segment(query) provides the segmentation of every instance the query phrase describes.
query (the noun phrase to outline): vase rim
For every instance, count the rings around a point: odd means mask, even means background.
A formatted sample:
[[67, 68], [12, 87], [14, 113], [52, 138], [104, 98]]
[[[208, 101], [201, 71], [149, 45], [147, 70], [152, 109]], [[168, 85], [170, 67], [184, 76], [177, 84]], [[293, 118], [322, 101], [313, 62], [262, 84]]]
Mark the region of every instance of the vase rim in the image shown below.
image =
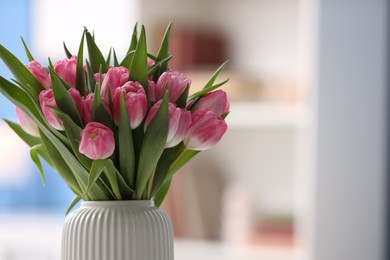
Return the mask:
[[131, 207], [153, 207], [154, 205], [154, 201], [152, 200], [108, 200], [106, 201], [85, 201], [81, 203], [81, 207]]

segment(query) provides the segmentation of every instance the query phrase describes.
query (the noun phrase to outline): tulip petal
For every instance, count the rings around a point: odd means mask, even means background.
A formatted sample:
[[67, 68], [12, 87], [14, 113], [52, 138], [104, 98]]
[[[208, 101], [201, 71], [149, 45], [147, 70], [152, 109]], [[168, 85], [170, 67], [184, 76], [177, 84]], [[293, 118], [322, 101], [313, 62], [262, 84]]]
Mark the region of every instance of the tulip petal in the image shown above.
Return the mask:
[[227, 124], [217, 115], [213, 112], [206, 109], [201, 109], [194, 112], [193, 117], [193, 123], [188, 132], [184, 140], [184, 144], [189, 150], [193, 150], [200, 151], [209, 149], [216, 145], [220, 141], [222, 137], [225, 133], [227, 129]]

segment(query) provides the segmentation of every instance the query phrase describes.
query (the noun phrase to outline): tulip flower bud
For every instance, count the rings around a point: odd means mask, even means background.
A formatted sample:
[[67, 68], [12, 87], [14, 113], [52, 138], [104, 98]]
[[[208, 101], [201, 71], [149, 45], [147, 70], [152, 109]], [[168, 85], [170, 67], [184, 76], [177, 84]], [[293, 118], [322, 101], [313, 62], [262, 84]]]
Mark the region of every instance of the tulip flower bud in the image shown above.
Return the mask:
[[45, 89], [49, 89], [51, 86], [51, 82], [50, 77], [49, 75], [41, 65], [36, 61], [31, 61], [30, 63], [26, 65], [27, 68], [41, 84]]
[[[192, 121], [191, 114], [189, 111], [176, 107], [173, 103], [169, 103], [168, 107], [169, 111], [168, 110], [169, 121], [168, 123], [169, 127], [167, 141], [165, 148], [173, 147], [179, 144], [183, 140], [186, 135], [188, 131]], [[161, 105], [162, 101], [160, 100], [152, 107], [145, 121], [144, 131], [145, 131]]]
[[113, 98], [113, 109], [112, 107], [113, 113], [114, 121], [118, 126], [120, 115], [120, 101], [122, 91], [125, 95], [125, 103], [131, 128], [133, 129], [137, 128], [145, 117], [147, 110], [148, 103], [145, 91], [141, 84], [137, 83], [139, 82], [127, 81], [123, 86], [116, 89]]
[[77, 57], [73, 56], [69, 59], [65, 59], [58, 61], [54, 64], [54, 69], [57, 74], [61, 78], [66, 82], [72, 87], [76, 87], [76, 77]]
[[147, 62], [147, 67], [149, 68], [153, 66], [154, 64], [155, 66], [155, 61], [154, 61], [150, 59], [148, 59]]
[[22, 110], [18, 107], [15, 107], [16, 114], [19, 121], [20, 125], [25, 132], [33, 136], [39, 137], [40, 136], [38, 128], [34, 121]]
[[113, 67], [109, 69], [105, 75], [104, 74], [103, 81], [101, 87], [101, 96], [102, 96], [104, 100], [109, 101], [109, 90], [111, 93], [111, 97], [113, 97], [115, 90], [119, 87], [123, 86], [129, 79], [129, 72], [127, 68], [121, 66], [119, 67]]
[[104, 125], [97, 122], [89, 122], [81, 132], [81, 139], [80, 143], [79, 148], [80, 153], [84, 154], [89, 158], [93, 160], [104, 159], [112, 155], [115, 149], [115, 140], [114, 135], [111, 129]]
[[[80, 113], [83, 123], [86, 124], [92, 121], [92, 112], [94, 97], [94, 93], [89, 93], [87, 96], [87, 97], [81, 99], [81, 111]], [[107, 103], [105, 100], [102, 100], [103, 105], [108, 114], [111, 115], [111, 112]]]
[[68, 92], [72, 99], [80, 115], [82, 112], [82, 102], [83, 98], [80, 94], [78, 90], [74, 88], [70, 88], [68, 91]]
[[85, 99], [82, 99], [82, 110], [81, 115], [82, 121], [86, 124], [92, 121], [92, 110], [94, 95], [94, 93], [89, 93]]
[[219, 116], [220, 116], [229, 111], [230, 105], [227, 99], [227, 97], [226, 93], [222, 90], [216, 90], [218, 91], [211, 92], [205, 95], [199, 99], [199, 100], [192, 109], [193, 113], [194, 112], [202, 108], [204, 108], [208, 110], [213, 112]]
[[100, 74], [101, 73], [95, 73], [94, 76], [95, 79], [98, 84], [101, 85], [100, 79], [101, 77], [102, 79], [102, 83], [104, 80], [104, 76], [105, 78], [106, 73], [102, 74], [100, 78]]
[[206, 109], [199, 109], [192, 114], [192, 124], [184, 140], [184, 144], [188, 149], [200, 151], [209, 149], [216, 145], [221, 139], [227, 129], [227, 125], [218, 115], [213, 112]]
[[53, 95], [52, 89], [47, 89], [49, 90], [44, 90], [40, 92], [39, 96], [40, 106], [44, 116], [48, 123], [54, 128], [61, 131], [65, 129], [62, 122], [58, 117], [56, 114], [50, 107], [57, 107], [56, 102]]
[[168, 86], [169, 100], [169, 102], [174, 103], [176, 102], [183, 92], [188, 84], [190, 84], [190, 80], [182, 74], [178, 72], [174, 71], [173, 72], [167, 71], [162, 74], [158, 80], [156, 84], [156, 99], [158, 100], [162, 99], [163, 96], [167, 85]]
[[154, 81], [150, 80], [148, 80], [148, 87], [149, 93], [149, 97], [152, 102], [157, 102], [156, 97], [156, 85]]

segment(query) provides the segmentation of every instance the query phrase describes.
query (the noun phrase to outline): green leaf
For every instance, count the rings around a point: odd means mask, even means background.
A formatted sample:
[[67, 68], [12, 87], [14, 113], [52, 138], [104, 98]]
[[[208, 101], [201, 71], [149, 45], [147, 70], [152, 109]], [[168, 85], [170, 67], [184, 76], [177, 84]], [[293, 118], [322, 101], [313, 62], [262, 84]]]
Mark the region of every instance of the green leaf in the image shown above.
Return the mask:
[[46, 125], [45, 120], [44, 120], [37, 103], [37, 100], [33, 99], [25, 90], [20, 88], [19, 86], [15, 85], [4, 78], [0, 76], [0, 91], [4, 96], [21, 109], [31, 117], [36, 123], [40, 122], [42, 125]]
[[167, 178], [171, 177], [173, 174], [183, 166], [191, 159], [201, 151], [188, 150], [184, 150], [176, 159], [175, 161], [169, 169], [167, 176]]
[[30, 62], [34, 60], [33, 55], [32, 57], [31, 53], [28, 48], [22, 36], [21, 38], [22, 42], [26, 53], [27, 57]]
[[77, 125], [82, 126], [82, 123], [80, 115], [74, 102], [64, 85], [62, 83], [59, 77], [54, 71], [55, 70], [50, 69], [50, 76], [52, 81], [52, 85], [53, 93], [56, 103], [59, 109], [70, 116], [73, 121], [77, 123]]
[[[78, 182], [82, 190], [81, 194], [83, 194], [87, 186], [88, 182], [88, 177], [89, 173], [87, 171], [80, 163], [64, 144], [60, 141], [47, 129], [43, 128], [44, 129], [39, 129], [42, 131], [41, 136], [46, 148], [51, 157], [51, 152], [49, 152], [48, 146], [51, 146], [51, 150], [56, 151], [62, 157], [66, 164], [69, 168]], [[99, 185], [93, 185], [93, 186], [88, 194], [88, 199], [93, 200], [106, 200], [110, 198], [110, 195], [105, 192]]]
[[144, 26], [142, 26], [142, 28], [139, 41], [133, 57], [132, 62], [130, 68], [130, 80], [134, 81], [138, 81], [143, 87], [147, 95], [148, 100], [150, 100], [149, 96], [148, 81], [148, 77], [147, 56], [146, 35]]
[[90, 169], [88, 181], [88, 184], [85, 192], [83, 193], [86, 194], [90, 191], [91, 187], [95, 184], [98, 179], [106, 166], [108, 161], [107, 159], [102, 159], [104, 160], [94, 160]]
[[89, 88], [91, 92], [94, 92], [95, 90], [96, 80], [94, 76], [94, 73], [91, 67], [89, 62], [87, 61], [89, 60], [86, 60], [87, 70], [88, 78]]
[[130, 52], [135, 50], [137, 46], [138, 42], [137, 35], [138, 37], [138, 30], [137, 32], [138, 23], [136, 23], [133, 30], [132, 37], [129, 48], [127, 52], [127, 53], [131, 53]]
[[168, 91], [166, 91], [159, 109], [154, 117], [149, 124], [146, 130], [144, 140], [141, 148], [136, 181], [136, 196], [139, 200], [141, 198], [145, 190], [146, 185], [150, 178], [154, 172], [158, 162], [164, 150], [166, 144], [168, 132]]
[[71, 119], [68, 115], [59, 110], [55, 108], [51, 108], [57, 115], [61, 120], [63, 123], [65, 130], [67, 136], [73, 151], [73, 152], [77, 158], [86, 169], [90, 169], [91, 168], [92, 160], [87, 157], [79, 152], [79, 148], [81, 137], [81, 131], [82, 129], [74, 122]]
[[123, 60], [119, 65], [120, 66], [122, 66], [129, 69], [131, 68], [131, 64], [135, 53], [135, 51], [130, 51], [132, 52], [127, 53], [126, 57]]
[[106, 61], [107, 66], [110, 66], [111, 61], [112, 49], [113, 48], [110, 48]]
[[[42, 142], [40, 138], [30, 135], [23, 130], [18, 124], [12, 122], [5, 119], [3, 119], [12, 130], [29, 146], [31, 147], [35, 147], [36, 151], [44, 160], [49, 162], [50, 160], [46, 150], [44, 148], [42, 144]], [[38, 146], [42, 145], [42, 147]], [[39, 147], [39, 149], [36, 148]]]
[[68, 49], [64, 41], [63, 44], [63, 45], [65, 53], [68, 59], [69, 59], [73, 56]]
[[34, 98], [38, 99], [38, 96], [41, 90], [45, 89], [40, 83], [25, 66], [25, 65], [18, 60], [14, 55], [1, 45], [0, 46], [0, 57], [11, 72], [15, 77], [25, 88], [25, 90], [29, 92]]
[[172, 177], [170, 177], [163, 183], [161, 187], [156, 194], [154, 198], [155, 205], [156, 207], [160, 207], [166, 196], [168, 192], [172, 181]]
[[178, 145], [178, 146], [171, 148], [165, 149], [159, 161], [155, 171], [151, 191], [148, 191], [152, 198], [160, 188], [166, 179], [167, 174], [170, 167], [173, 161], [177, 155], [183, 147], [183, 145]]
[[[145, 134], [144, 129], [144, 124], [141, 124], [140, 126], [134, 129], [132, 129], [133, 141], [134, 146], [135, 164], [135, 169], [138, 169], [138, 165], [140, 153], [144, 138]], [[137, 172], [134, 173], [137, 174]]]
[[167, 64], [173, 56], [172, 55], [168, 56], [168, 57], [157, 62], [155, 62], [155, 64], [148, 69], [148, 76], [152, 76], [155, 72], [163, 66], [167, 66], [164, 64]]
[[[171, 28], [172, 24], [170, 23], [167, 27], [158, 52], [157, 58], [157, 62], [162, 60], [168, 57], [169, 55], [169, 40]], [[167, 64], [164, 64], [161, 68], [158, 76], [162, 74], [162, 72], [163, 72], [167, 70]]]
[[122, 196], [120, 191], [118, 183], [117, 176], [116, 172], [108, 171], [110, 170], [105, 169], [104, 171], [105, 175], [107, 178], [109, 182], [111, 189], [115, 196], [115, 199], [118, 200], [122, 200]]
[[177, 100], [176, 102], [177, 106], [181, 108], [185, 108], [187, 103], [187, 100], [189, 92], [190, 85], [188, 83], [186, 87], [184, 90]]
[[107, 72], [108, 68], [107, 64], [100, 50], [96, 44], [94, 39], [88, 31], [86, 31], [86, 37], [89, 55], [90, 64], [93, 71], [95, 73], [99, 72], [100, 65], [101, 67], [102, 65], [102, 72], [105, 73]]
[[118, 134], [119, 144], [119, 163], [120, 167], [119, 168], [122, 175], [130, 187], [134, 187], [135, 181], [135, 175], [134, 170], [135, 164], [134, 149], [132, 131], [131, 129], [127, 111], [125, 101], [124, 93], [122, 92], [120, 102], [120, 113]]
[[204, 88], [205, 89], [213, 85], [215, 81], [219, 75], [225, 67], [229, 61], [230, 60], [228, 60], [224, 62], [214, 73], [206, 84]]
[[68, 145], [69, 143], [68, 141], [62, 134], [46, 123], [46, 121], [44, 118], [39, 105], [35, 99], [28, 93], [22, 89], [8, 81], [0, 76], [0, 92], [9, 100], [21, 109], [36, 123], [39, 128], [48, 128], [58, 138], [65, 144]]
[[114, 66], [117, 67], [119, 66], [119, 62], [114, 48], [113, 54], [114, 58]]
[[203, 89], [194, 94], [189, 97], [189, 100], [193, 100], [189, 106], [188, 105], [188, 110], [190, 110], [197, 102], [202, 96], [218, 88], [228, 82], [228, 80], [226, 80], [218, 84], [214, 85], [213, 85], [215, 81], [219, 75], [225, 67], [229, 61], [230, 60], [227, 60], [215, 71], [209, 80], [206, 84]]
[[84, 39], [85, 32], [83, 32], [79, 47], [77, 58], [76, 73], [76, 88], [79, 92], [81, 96], [85, 96], [85, 83], [84, 76], [83, 59]]
[[38, 144], [34, 146], [30, 149], [30, 156], [33, 162], [34, 162], [38, 169], [41, 176], [43, 185], [45, 185], [46, 184], [45, 177], [43, 170], [42, 165], [39, 158], [38, 153], [39, 150], [44, 149], [44, 148], [43, 144]]
[[[127, 53], [125, 57], [120, 64], [120, 66], [123, 66], [129, 69], [130, 69], [132, 59], [138, 43], [137, 35], [138, 35], [137, 29], [138, 25], [138, 23], [136, 23], [133, 30], [132, 37]], [[114, 55], [114, 59], [116, 56], [117, 55]], [[118, 61], [117, 62], [118, 64]]]
[[158, 60], [156, 59], [158, 58], [150, 53], [147, 53], [148, 58], [149, 58], [154, 61]]
[[54, 70], [54, 67], [52, 62], [49, 56], [48, 59], [49, 67], [47, 68], [50, 68]]
[[227, 83], [230, 80], [228, 79], [218, 84], [210, 86], [211, 87], [204, 88], [196, 93], [195, 93], [189, 97], [189, 100], [193, 100], [194, 99], [199, 98], [212, 91]]
[[41, 139], [38, 137], [33, 136], [27, 133], [22, 129], [20, 125], [17, 124], [6, 119], [3, 119], [12, 130], [29, 146], [32, 147], [36, 145], [41, 144]]
[[83, 193], [79, 183], [73, 174], [67, 163], [64, 160], [61, 154], [58, 150], [46, 136], [41, 132], [42, 140], [43, 143], [45, 147], [50, 158], [51, 159], [47, 161], [52, 168], [57, 172], [64, 181], [76, 194], [77, 195], [81, 196], [82, 194]]
[[39, 128], [49, 128], [63, 143], [68, 144], [68, 140], [60, 133], [49, 125], [46, 122], [40, 109], [40, 107], [36, 100], [28, 93], [22, 89], [8, 81], [0, 76], [0, 92], [9, 100], [21, 109], [37, 124]]
[[219, 75], [225, 67], [229, 61], [230, 60], [227, 60], [215, 71], [211, 77], [202, 90], [194, 94], [189, 97], [189, 100], [193, 100], [189, 106], [188, 105], [188, 110], [189, 110], [196, 104], [200, 97], [214, 90], [228, 82], [228, 80], [226, 80], [218, 84], [214, 85], [213, 85], [215, 81]]
[[[132, 199], [132, 198], [134, 191], [131, 187], [129, 187], [124, 179], [120, 173], [115, 166], [111, 159], [109, 159], [107, 164], [106, 167], [105, 172], [107, 177], [112, 178], [112, 182], [116, 185], [113, 187], [113, 191], [115, 187], [116, 191], [117, 189], [116, 193], [119, 193], [121, 199], [127, 200]], [[110, 183], [111, 185], [111, 180]]]
[[100, 92], [100, 88], [98, 84], [97, 84], [95, 88], [93, 104], [92, 111], [92, 121], [101, 123], [102, 124], [108, 127], [113, 130], [115, 128], [114, 127], [111, 116], [110, 115], [107, 111], [102, 102]]
[[226, 112], [221, 115], [221, 117], [223, 120], [230, 114], [230, 111]]
[[66, 212], [66, 215], [68, 215], [73, 208], [83, 199], [78, 196], [74, 196], [76, 197], [73, 199]]

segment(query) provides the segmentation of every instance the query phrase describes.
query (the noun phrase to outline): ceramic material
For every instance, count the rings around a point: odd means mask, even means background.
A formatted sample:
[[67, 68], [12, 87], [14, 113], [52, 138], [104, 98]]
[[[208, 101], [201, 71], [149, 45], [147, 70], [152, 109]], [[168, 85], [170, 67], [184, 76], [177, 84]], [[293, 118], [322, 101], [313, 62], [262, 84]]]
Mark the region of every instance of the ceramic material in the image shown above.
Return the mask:
[[84, 202], [79, 209], [68, 215], [63, 228], [62, 249], [62, 260], [173, 260], [173, 236], [171, 223], [168, 217], [161, 209], [154, 207], [153, 201], [145, 200], [143, 201], [106, 201]]

